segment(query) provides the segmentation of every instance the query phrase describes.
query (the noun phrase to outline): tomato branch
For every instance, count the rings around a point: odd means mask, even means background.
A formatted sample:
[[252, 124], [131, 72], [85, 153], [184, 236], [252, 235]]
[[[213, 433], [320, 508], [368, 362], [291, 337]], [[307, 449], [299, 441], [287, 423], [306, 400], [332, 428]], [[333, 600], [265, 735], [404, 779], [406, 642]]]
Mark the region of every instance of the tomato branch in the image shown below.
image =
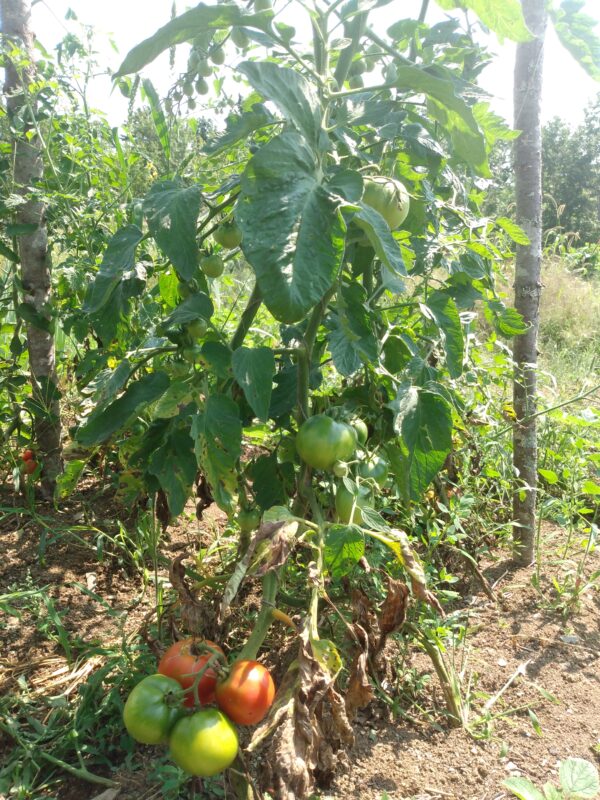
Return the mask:
[[278, 586], [278, 576], [276, 571], [270, 571], [264, 576], [262, 581], [263, 593], [261, 608], [252, 631], [238, 657], [238, 660], [255, 660], [259, 650], [263, 643], [269, 628], [274, 618], [273, 611], [277, 594]]
[[250, 296], [246, 307], [242, 313], [238, 326], [231, 340], [230, 346], [231, 350], [235, 350], [241, 346], [257, 314], [263, 299], [262, 294], [257, 281]]

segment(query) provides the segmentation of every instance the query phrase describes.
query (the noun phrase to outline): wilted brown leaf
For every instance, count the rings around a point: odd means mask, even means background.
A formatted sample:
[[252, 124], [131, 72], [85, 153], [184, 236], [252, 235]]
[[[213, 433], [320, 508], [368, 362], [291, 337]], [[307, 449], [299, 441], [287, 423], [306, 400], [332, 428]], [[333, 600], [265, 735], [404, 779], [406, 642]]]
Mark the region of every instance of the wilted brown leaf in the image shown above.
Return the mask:
[[301, 637], [298, 658], [290, 668], [278, 693], [273, 715], [279, 722], [277, 729], [273, 732], [273, 721], [265, 723], [254, 734], [251, 750], [270, 733], [274, 733], [264, 760], [268, 770], [267, 781], [276, 800], [300, 800], [310, 795], [314, 787], [315, 775], [324, 781], [333, 774], [337, 760], [337, 751], [352, 740], [352, 731], [344, 713], [342, 701], [333, 688], [333, 677], [321, 665], [314, 655], [310, 639], [306, 630]]
[[[258, 576], [262, 576], [271, 569], [275, 569], [283, 564], [293, 546], [298, 527], [298, 523], [294, 521], [264, 522], [254, 534], [243, 557], [239, 560], [231, 577], [224, 588], [218, 615], [218, 620], [221, 624], [245, 577], [248, 572]], [[285, 549], [283, 542], [289, 542], [289, 550]], [[258, 557], [257, 550], [262, 548]]]
[[260, 528], [259, 531], [268, 525], [270, 529], [267, 537], [270, 539], [268, 547], [262, 555], [262, 562], [255, 568], [254, 573], [257, 577], [261, 577], [271, 570], [277, 569], [285, 563], [296, 543], [296, 537], [298, 530], [298, 522], [294, 521], [283, 521], [275, 523], [268, 523]]
[[354, 638], [360, 648], [354, 657], [350, 670], [350, 676], [345, 698], [346, 713], [349, 719], [353, 719], [357, 710], [366, 706], [374, 697], [373, 689], [368, 676], [369, 652], [369, 638], [365, 630], [358, 623], [354, 623], [352, 627], [354, 634]]
[[409, 591], [407, 586], [401, 581], [388, 578], [388, 592], [379, 614], [379, 625], [381, 637], [378, 649], [380, 651], [385, 644], [385, 640], [388, 635], [399, 629], [405, 619], [409, 596]]
[[435, 596], [425, 585], [414, 579], [411, 582], [414, 595], [419, 599], [431, 606], [435, 610], [436, 610], [441, 617], [445, 616], [444, 610]]
[[190, 633], [198, 635], [206, 630], [207, 619], [209, 615], [207, 606], [200, 602], [195, 592], [189, 587], [185, 573], [185, 568], [182, 561], [189, 556], [184, 553], [174, 559], [169, 570], [169, 577], [171, 584], [177, 593], [181, 619], [183, 628]]
[[368, 648], [372, 653], [376, 650], [380, 637], [379, 625], [377, 616], [373, 604], [368, 596], [360, 589], [353, 589], [351, 596], [353, 615], [353, 620], [361, 627], [368, 637]]

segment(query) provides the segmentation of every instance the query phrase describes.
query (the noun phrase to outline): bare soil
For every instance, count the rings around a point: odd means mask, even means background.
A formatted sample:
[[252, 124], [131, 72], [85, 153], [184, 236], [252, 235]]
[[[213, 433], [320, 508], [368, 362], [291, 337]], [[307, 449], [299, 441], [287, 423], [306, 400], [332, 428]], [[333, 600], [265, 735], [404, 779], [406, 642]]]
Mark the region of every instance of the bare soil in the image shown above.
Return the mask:
[[[469, 636], [456, 652], [448, 655], [454, 662], [470, 705], [469, 730], [450, 728], [437, 678], [424, 654], [414, 648], [404, 657], [401, 640], [391, 647], [393, 670], [404, 675], [406, 690], [398, 698], [399, 713], [392, 716], [390, 702], [380, 698], [359, 714], [355, 722], [356, 745], [350, 753], [340, 754], [338, 774], [333, 785], [322, 791], [320, 798], [375, 800], [498, 800], [509, 797], [501, 782], [509, 775], [525, 775], [539, 784], [556, 779], [558, 762], [572, 755], [600, 762], [600, 594], [595, 587], [584, 594], [577, 612], [565, 619], [551, 604], [556, 598], [548, 588], [542, 597], [531, 585], [532, 569], [514, 570], [501, 553], [497, 560], [481, 567], [495, 591], [496, 603], [484, 594], [478, 584], [467, 586], [461, 606], [469, 611]], [[152, 593], [142, 596], [140, 576], [113, 556], [99, 564], [95, 548], [98, 528], [115, 532], [114, 503], [90, 487], [59, 512], [47, 507], [37, 507], [37, 516], [0, 513], [0, 596], [16, 588], [45, 586], [69, 633], [87, 642], [116, 642], [141, 630], [154, 605]], [[63, 691], [71, 701], [77, 694], [77, 686], [95, 669], [94, 662], [78, 666], [79, 674], [68, 666], [59, 642], [44, 636], [31, 610], [20, 619], [9, 615], [0, 618], [3, 647], [0, 659], [0, 693], [18, 690], [18, 679], [38, 693]], [[170, 560], [180, 552], [196, 552], [201, 541], [211, 538], [223, 520], [211, 508], [201, 526], [190, 514], [171, 530], [160, 546]], [[570, 565], [554, 557], [565, 534], [558, 528], [545, 526], [545, 586]], [[139, 773], [130, 776], [123, 769], [116, 774], [122, 785], [121, 800], [160, 797]], [[66, 776], [59, 800], [84, 800], [101, 795], [102, 790]], [[0, 739], [0, 760], [14, 744], [6, 737]], [[0, 491], [0, 506], [9, 507], [15, 500]], [[44, 559], [40, 561], [40, 539], [44, 530], [47, 537]], [[598, 555], [590, 556], [589, 571], [598, 568]], [[82, 586], [103, 599], [105, 606], [81, 590]], [[127, 610], [125, 617], [111, 616], [106, 610]], [[66, 532], [75, 527], [79, 542]]]

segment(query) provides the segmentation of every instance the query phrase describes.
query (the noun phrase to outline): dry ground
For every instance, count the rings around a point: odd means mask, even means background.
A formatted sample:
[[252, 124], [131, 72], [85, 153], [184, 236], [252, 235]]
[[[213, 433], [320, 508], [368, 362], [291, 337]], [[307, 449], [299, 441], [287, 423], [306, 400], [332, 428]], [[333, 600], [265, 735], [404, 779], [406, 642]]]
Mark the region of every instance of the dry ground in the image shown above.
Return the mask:
[[[442, 725], [437, 731], [414, 704], [408, 718], [391, 718], [389, 706], [379, 701], [358, 715], [354, 750], [341, 758], [336, 783], [321, 793], [322, 798], [373, 800], [499, 800], [509, 795], [501, 788], [504, 777], [520, 773], [539, 783], [556, 778], [558, 761], [574, 755], [598, 762], [600, 737], [600, 593], [594, 588], [585, 595], [578, 613], [567, 620], [541, 600], [530, 584], [531, 570], [510, 571], [502, 556], [483, 570], [495, 586], [496, 604], [473, 585], [462, 606], [469, 609], [470, 631], [466, 644], [455, 656], [471, 706], [469, 720], [474, 736], [448, 727], [441, 712], [441, 694], [435, 676], [418, 700], [431, 719]], [[84, 494], [59, 514], [47, 508], [39, 511], [59, 531], [76, 523], [82, 526], [80, 544], [63, 534], [47, 544], [45, 564], [38, 559], [41, 526], [34, 517], [0, 516], [0, 595], [15, 586], [48, 584], [56, 609], [66, 611], [64, 627], [86, 641], [118, 641], [123, 634], [135, 634], [152, 608], [152, 596], [140, 599], [140, 579], [111, 560], [99, 565], [85, 527], [107, 525], [113, 511], [110, 500], [93, 502]], [[62, 691], [75, 697], [77, 686], [95, 666], [89, 662], [76, 674], [68, 668], [58, 644], [42, 637], [32, 620], [8, 616], [0, 620], [3, 646], [0, 662], [0, 692], [14, 690], [19, 676], [33, 691]], [[188, 547], [193, 552], [200, 536], [206, 536], [219, 519], [209, 516], [208, 529], [202, 529], [190, 518], [171, 531], [162, 548], [170, 558]], [[121, 800], [160, 797], [137, 776], [117, 774], [122, 783]], [[96, 798], [102, 790], [66, 778], [59, 800]], [[76, 583], [92, 588], [112, 609], [129, 610], [122, 619], [107, 615], [101, 605], [76, 587]], [[410, 657], [413, 678], [433, 670], [423, 655], [415, 651]], [[547, 526], [545, 555], [553, 556], [563, 533]], [[503, 689], [520, 667], [523, 672], [484, 713], [484, 704]], [[6, 738], [0, 741], [0, 758], [13, 745]], [[528, 711], [532, 710], [540, 724], [537, 733]], [[594, 556], [590, 568], [599, 568]]]

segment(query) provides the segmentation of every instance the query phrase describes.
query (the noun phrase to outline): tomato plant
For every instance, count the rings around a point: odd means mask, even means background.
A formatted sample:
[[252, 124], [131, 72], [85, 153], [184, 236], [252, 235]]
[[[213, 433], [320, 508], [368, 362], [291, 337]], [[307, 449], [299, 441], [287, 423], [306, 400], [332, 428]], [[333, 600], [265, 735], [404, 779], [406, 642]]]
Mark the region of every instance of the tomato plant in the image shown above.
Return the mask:
[[260, 663], [250, 660], [240, 660], [233, 664], [227, 677], [223, 680], [218, 681], [216, 689], [216, 700], [219, 707], [231, 719], [235, 722], [242, 725], [252, 725], [261, 721], [266, 715], [273, 702], [275, 694], [275, 686], [269, 671]]
[[158, 667], [159, 673], [176, 680], [183, 689], [191, 690], [200, 671], [205, 670], [199, 680], [195, 694], [190, 691], [186, 691], [184, 704], [188, 707], [192, 707], [196, 704], [205, 705], [214, 701], [217, 676], [214, 668], [205, 666], [214, 653], [206, 649], [206, 645], [222, 655], [222, 649], [212, 641], [191, 638], [176, 642], [168, 648], [160, 660]]
[[238, 753], [238, 737], [235, 728], [228, 718], [220, 711], [212, 708], [199, 710], [190, 716], [183, 717], [174, 725], [169, 740], [170, 755], [176, 764], [191, 775], [207, 777], [217, 774], [231, 765]]
[[155, 674], [145, 678], [135, 686], [127, 698], [123, 712], [123, 721], [128, 732], [136, 741], [146, 744], [157, 744], [166, 742], [175, 722], [182, 713], [182, 699], [181, 687], [176, 680], [161, 674]]
[[342, 422], [337, 422], [327, 415], [314, 415], [304, 422], [297, 433], [296, 444], [297, 451], [303, 461], [313, 468], [324, 470], [331, 470], [336, 461], [345, 461], [351, 458], [354, 453], [357, 442], [356, 434], [350, 426]]
[[[177, 165], [173, 142], [161, 141], [170, 170], [142, 191], [141, 216], [115, 231], [88, 294], [91, 324], [109, 359], [98, 366], [97, 406], [79, 426], [78, 440], [90, 448], [109, 443], [141, 411], [149, 423], [133, 456], [144, 490], [159, 503], [164, 524], [181, 514], [193, 492], [199, 513], [213, 499], [230, 522], [223, 565], [221, 609], [238, 602], [242, 581], [262, 579], [263, 600], [239, 659], [253, 665], [272, 621], [278, 592], [294, 603], [306, 604], [307, 649], [319, 655], [319, 604], [326, 580], [338, 582], [363, 558], [377, 560], [378, 579], [365, 569], [365, 589], [382, 601], [381, 570], [406, 571], [421, 597], [430, 597], [422, 565], [409, 554], [415, 507], [451, 455], [453, 422], [471, 412], [459, 378], [471, 365], [468, 347], [477, 303], [500, 336], [520, 326], [494, 292], [492, 263], [498, 251], [490, 242], [493, 224], [480, 210], [480, 179], [489, 177], [486, 142], [511, 135], [476, 98], [469, 78], [482, 66], [469, 32], [396, 22], [377, 34], [369, 21], [371, 3], [321, 3], [308, 20], [315, 34], [310, 44], [297, 42], [289, 26], [274, 24], [270, 2], [259, 0], [251, 4], [200, 4], [174, 19], [128, 54], [116, 79], [140, 72], [159, 54], [187, 40], [193, 45], [187, 73], [178, 78], [167, 98], [174, 110], [213, 74], [207, 96], [197, 102], [228, 117], [218, 131], [193, 127], [202, 137], [202, 169], [192, 169], [184, 157]], [[242, 682], [237, 665], [214, 690], [222, 708], [247, 724], [262, 717], [272, 700], [273, 686]], [[153, 266], [143, 286], [129, 286], [129, 264], [142, 260]], [[234, 67], [241, 102], [230, 109], [224, 87]], [[199, 317], [212, 322], [194, 347], [191, 323]], [[339, 585], [340, 614], [350, 619], [353, 612]], [[221, 248], [227, 248], [228, 279], [212, 284], [225, 267]], [[128, 343], [119, 343], [117, 326], [132, 328]], [[331, 642], [327, 664], [342, 659]], [[258, 700], [243, 714], [251, 687]], [[194, 363], [187, 375], [179, 369], [184, 360]], [[249, 56], [239, 56], [248, 39]], [[152, 108], [159, 117], [160, 97]]]

